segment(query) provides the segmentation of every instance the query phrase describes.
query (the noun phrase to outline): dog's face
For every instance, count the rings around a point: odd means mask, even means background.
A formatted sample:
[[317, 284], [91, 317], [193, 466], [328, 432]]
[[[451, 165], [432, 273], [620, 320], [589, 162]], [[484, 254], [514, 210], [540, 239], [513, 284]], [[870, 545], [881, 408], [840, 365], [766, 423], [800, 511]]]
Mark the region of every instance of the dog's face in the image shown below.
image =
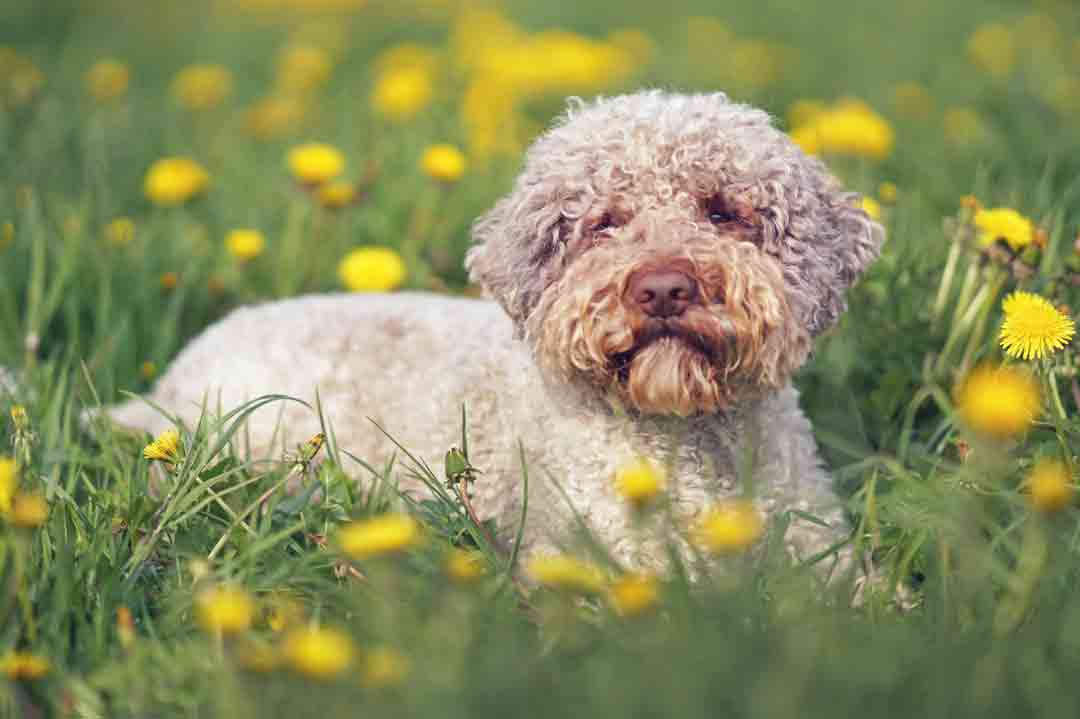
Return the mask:
[[720, 412], [746, 397], [758, 396], [783, 386], [808, 355], [812, 337], [832, 324], [844, 307], [844, 291], [878, 252], [884, 231], [856, 206], [857, 196], [842, 192], [820, 161], [806, 156], [758, 110], [729, 102], [722, 94], [691, 96], [648, 92], [579, 105], [531, 148], [514, 190], [474, 226], [475, 245], [466, 259], [472, 276], [505, 308], [549, 375], [566, 382], [584, 381], [616, 395], [643, 414], [687, 414]]

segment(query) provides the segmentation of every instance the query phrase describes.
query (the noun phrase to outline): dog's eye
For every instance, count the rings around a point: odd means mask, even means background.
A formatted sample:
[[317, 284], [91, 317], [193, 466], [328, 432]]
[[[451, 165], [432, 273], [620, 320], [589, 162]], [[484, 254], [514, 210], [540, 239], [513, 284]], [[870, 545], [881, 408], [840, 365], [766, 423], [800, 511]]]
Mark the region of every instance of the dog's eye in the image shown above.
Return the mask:
[[741, 217], [733, 211], [722, 197], [716, 196], [708, 199], [704, 204], [704, 211], [710, 222], [715, 225], [720, 225], [742, 221]]
[[595, 233], [599, 233], [617, 227], [614, 217], [609, 213], [605, 213], [593, 226], [591, 230]]

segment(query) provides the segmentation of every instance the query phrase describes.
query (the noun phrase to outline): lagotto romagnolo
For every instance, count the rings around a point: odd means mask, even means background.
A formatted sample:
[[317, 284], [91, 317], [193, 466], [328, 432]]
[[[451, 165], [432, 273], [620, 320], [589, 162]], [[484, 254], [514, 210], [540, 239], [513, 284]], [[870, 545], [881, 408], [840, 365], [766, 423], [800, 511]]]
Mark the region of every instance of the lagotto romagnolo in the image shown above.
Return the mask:
[[[281, 393], [313, 401], [317, 390], [340, 447], [378, 467], [397, 449], [377, 425], [433, 467], [441, 467], [446, 450], [459, 442], [462, 404], [468, 407], [471, 462], [482, 471], [472, 501], [481, 518], [494, 518], [504, 541], [515, 535], [523, 498], [519, 441], [531, 476], [524, 548], [534, 552], [564, 538], [574, 521], [556, 481], [592, 530], [620, 557], [633, 563], [653, 563], [661, 545], [638, 540], [612, 481], [617, 468], [642, 456], [670, 466], [668, 488], [687, 521], [717, 498], [744, 493], [738, 469], [753, 452], [755, 504], [765, 516], [797, 508], [828, 521], [830, 529], [797, 520], [787, 533], [790, 550], [803, 556], [830, 545], [848, 530], [790, 379], [810, 353], [813, 337], [830, 327], [845, 308], [845, 291], [878, 253], [884, 234], [819, 161], [806, 155], [759, 110], [730, 101], [725, 95], [648, 91], [589, 102], [573, 101], [564, 115], [531, 146], [512, 191], [476, 222], [465, 265], [489, 301], [416, 293], [307, 296], [238, 309], [190, 342], [155, 385], [149, 399], [191, 423], [206, 403], [226, 409], [263, 394]], [[251, 417], [247, 433], [256, 456], [276, 456], [320, 430], [316, 415], [296, 402], [266, 406]], [[117, 423], [158, 433], [169, 422], [147, 404], [136, 399], [106, 410]], [[422, 491], [403, 478], [403, 490]]]

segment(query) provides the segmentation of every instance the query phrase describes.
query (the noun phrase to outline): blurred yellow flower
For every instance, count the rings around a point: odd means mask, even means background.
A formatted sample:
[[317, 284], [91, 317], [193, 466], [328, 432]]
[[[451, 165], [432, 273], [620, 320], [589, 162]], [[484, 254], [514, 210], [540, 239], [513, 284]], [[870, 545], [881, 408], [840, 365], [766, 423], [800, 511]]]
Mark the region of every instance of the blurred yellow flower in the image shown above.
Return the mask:
[[894, 144], [894, 132], [887, 120], [861, 101], [848, 99], [837, 102], [834, 106], [819, 114], [804, 128], [796, 128], [796, 132], [809, 128], [816, 134], [815, 140], [821, 152], [828, 154], [851, 155], [881, 160], [891, 154]]
[[606, 578], [604, 572], [594, 564], [577, 559], [568, 555], [541, 555], [532, 558], [527, 565], [527, 574], [536, 582], [550, 589], [583, 594], [598, 594], [604, 589]]
[[302, 621], [304, 617], [304, 608], [297, 600], [284, 596], [276, 596], [273, 601], [267, 617], [267, 624], [272, 631], [279, 633], [285, 629]]
[[140, 365], [139, 372], [142, 377], [148, 380], [153, 378], [157, 373], [157, 366], [153, 361], [147, 360]]
[[136, 639], [136, 634], [134, 618], [129, 608], [125, 606], [119, 606], [116, 612], [116, 626], [118, 639], [122, 647], [126, 649], [130, 648], [134, 643]]
[[1010, 357], [1027, 360], [1044, 358], [1068, 345], [1075, 333], [1075, 322], [1043, 297], [1025, 291], [1015, 291], [1003, 300], [1004, 321], [999, 334], [1000, 345]]
[[104, 59], [95, 63], [86, 73], [85, 80], [87, 91], [94, 100], [101, 103], [109, 102], [122, 96], [126, 93], [129, 85], [130, 73], [128, 66], [114, 59]]
[[330, 76], [334, 64], [328, 52], [320, 48], [307, 45], [295, 45], [285, 49], [279, 56], [277, 71], [277, 84], [279, 89], [285, 93], [307, 93], [317, 89], [326, 83]]
[[210, 178], [205, 169], [196, 161], [187, 157], [167, 157], [155, 161], [149, 169], [144, 179], [144, 193], [154, 203], [163, 206], [177, 206], [205, 191], [209, 184]]
[[418, 68], [433, 74], [437, 70], [440, 63], [439, 53], [430, 47], [413, 43], [401, 43], [381, 52], [372, 63], [376, 71], [381, 74], [396, 70], [411, 68]]
[[624, 28], [613, 31], [608, 35], [607, 42], [625, 52], [638, 66], [648, 64], [655, 54], [656, 44], [645, 32], [638, 28]]
[[286, 134], [294, 129], [302, 122], [305, 115], [305, 108], [296, 98], [287, 96], [270, 96], [257, 101], [247, 108], [244, 114], [244, 128], [246, 132], [257, 139], [264, 140], [276, 138]]
[[21, 680], [39, 680], [48, 674], [50, 667], [49, 661], [40, 656], [29, 652], [17, 651], [10, 651], [0, 659], [0, 674], [4, 675], [9, 679], [14, 681]]
[[971, 371], [959, 384], [955, 392], [955, 401], [957, 413], [962, 421], [975, 432], [997, 439], [1006, 439], [1024, 433], [1036, 419], [1042, 407], [1038, 381], [1029, 373], [1019, 368], [984, 364]]
[[340, 209], [355, 203], [359, 198], [359, 191], [354, 183], [346, 181], [336, 181], [321, 185], [316, 191], [315, 196], [321, 206], [330, 209]]
[[928, 120], [934, 112], [935, 100], [928, 90], [921, 84], [909, 81], [898, 84], [893, 90], [892, 102], [897, 112], [904, 117], [916, 120]]
[[436, 180], [447, 183], [452, 183], [458, 180], [465, 172], [467, 165], [467, 161], [463, 152], [455, 146], [448, 144], [437, 144], [428, 147], [423, 154], [420, 161], [421, 168], [425, 174]]
[[26, 528], [32, 528], [40, 526], [47, 520], [49, 511], [48, 503], [40, 494], [34, 493], [17, 492], [13, 497], [11, 509], [7, 516], [9, 521], [15, 526]]
[[426, 108], [432, 99], [434, 93], [432, 72], [424, 67], [414, 66], [405, 66], [382, 71], [376, 78], [371, 97], [371, 102], [376, 112], [394, 121], [402, 121], [410, 119]]
[[885, 181], [878, 186], [878, 197], [881, 202], [888, 205], [892, 205], [896, 202], [898, 195], [898, 188], [893, 182]]
[[729, 58], [727, 65], [730, 76], [729, 81], [746, 91], [769, 87], [781, 80], [785, 71], [793, 62], [795, 51], [780, 44], [758, 40], [743, 40], [735, 43], [732, 47], [726, 48]]
[[266, 673], [276, 670], [282, 662], [282, 658], [274, 647], [266, 643], [258, 641], [245, 641], [236, 652], [237, 659], [240, 665], [246, 670], [259, 673]]
[[1053, 514], [1067, 507], [1073, 502], [1075, 490], [1070, 473], [1064, 462], [1054, 459], [1042, 459], [1037, 462], [1026, 479], [1025, 485], [1032, 507], [1045, 514]]
[[287, 161], [290, 169], [297, 180], [306, 185], [317, 185], [328, 181], [338, 176], [344, 171], [345, 159], [343, 155], [337, 148], [325, 143], [307, 143], [293, 148], [289, 151]]
[[160, 276], [159, 283], [162, 290], [168, 292], [173, 290], [179, 285], [179, 274], [173, 271], [167, 271]]
[[10, 221], [5, 221], [0, 227], [0, 251], [13, 243], [15, 234], [15, 229], [14, 224]]
[[11, 511], [14, 497], [18, 486], [18, 477], [16, 461], [13, 458], [0, 456], [0, 514], [7, 515]]
[[152, 461], [161, 461], [172, 464], [179, 462], [180, 438], [178, 430], [171, 429], [163, 432], [143, 449], [142, 456], [146, 459]]
[[9, 48], [0, 48], [4, 52], [0, 54], [0, 103], [6, 101], [15, 106], [23, 105], [33, 100], [45, 82], [45, 75], [30, 59]]
[[994, 208], [992, 209], [977, 209], [974, 216], [974, 224], [979, 231], [978, 244], [982, 247], [987, 247], [999, 240], [1006, 242], [1014, 251], [1020, 250], [1032, 243], [1035, 235], [1035, 229], [1032, 221], [1012, 208]]
[[343, 285], [350, 290], [359, 292], [388, 291], [398, 287], [406, 280], [407, 270], [404, 262], [398, 253], [389, 247], [365, 246], [350, 251], [340, 262], [338, 268], [338, 276]]
[[795, 128], [789, 134], [792, 141], [804, 152], [809, 155], [818, 155], [821, 151], [821, 145], [818, 132], [814, 124], [804, 126]]
[[751, 501], [743, 499], [733, 499], [720, 502], [705, 512], [698, 522], [694, 532], [694, 538], [697, 544], [708, 551], [718, 554], [727, 554], [745, 550], [755, 543], [764, 532], [764, 524], [757, 510]]
[[486, 572], [486, 567], [482, 556], [477, 551], [454, 548], [449, 553], [445, 562], [445, 572], [454, 581], [461, 584], [468, 584], [482, 577]]
[[135, 234], [135, 223], [130, 217], [120, 217], [114, 219], [108, 223], [104, 229], [104, 235], [107, 242], [112, 245], [119, 247], [128, 245], [134, 240]]
[[615, 489], [622, 498], [639, 509], [652, 502], [663, 490], [666, 483], [666, 473], [663, 467], [643, 457], [639, 457], [618, 467], [615, 473]]
[[864, 212], [872, 219], [876, 221], [880, 220], [882, 216], [882, 212], [881, 205], [874, 199], [868, 196], [863, 196], [860, 205]]
[[991, 131], [979, 113], [968, 107], [950, 107], [945, 110], [942, 121], [944, 136], [947, 142], [958, 147], [968, 147], [985, 143], [991, 139]]
[[819, 116], [826, 111], [826, 104], [819, 100], [807, 99], [800, 99], [792, 103], [788, 108], [786, 114], [786, 118], [789, 126], [793, 128], [798, 128], [810, 125]]
[[627, 617], [639, 616], [655, 609], [659, 602], [660, 592], [659, 582], [654, 574], [629, 573], [621, 576], [612, 583], [609, 589], [609, 599], [614, 609], [619, 615]]
[[400, 684], [408, 677], [411, 667], [411, 663], [407, 657], [395, 649], [387, 647], [376, 647], [367, 652], [363, 660], [362, 683], [366, 686], [372, 688], [380, 688]]
[[28, 414], [24, 406], [20, 405], [13, 405], [10, 410], [10, 417], [17, 433], [26, 431], [29, 427], [29, 419]]
[[215, 108], [223, 103], [231, 93], [233, 82], [232, 72], [223, 66], [214, 64], [198, 64], [188, 66], [180, 70], [173, 79], [170, 90], [175, 99], [185, 108], [192, 111], [203, 111]]
[[194, 606], [198, 623], [206, 632], [217, 635], [232, 635], [242, 633], [251, 627], [255, 614], [255, 603], [251, 596], [243, 589], [233, 586], [217, 586], [202, 590], [195, 597]]
[[241, 262], [249, 261], [257, 257], [263, 252], [266, 242], [264, 235], [258, 229], [243, 228], [229, 231], [225, 238], [226, 247], [230, 255]]
[[968, 58], [974, 65], [994, 78], [1000, 80], [1007, 78], [1011, 73], [1016, 61], [1016, 43], [1012, 32], [1007, 25], [992, 23], [978, 27], [968, 40], [967, 47]]
[[308, 627], [294, 630], [286, 635], [280, 652], [288, 664], [296, 671], [310, 678], [320, 680], [330, 680], [344, 673], [354, 661], [356, 650], [349, 636], [332, 628]]
[[396, 554], [417, 546], [422, 538], [421, 527], [416, 520], [406, 514], [386, 514], [364, 520], [354, 521], [344, 525], [338, 530], [337, 541], [343, 552], [353, 559], [360, 560], [391, 554]]

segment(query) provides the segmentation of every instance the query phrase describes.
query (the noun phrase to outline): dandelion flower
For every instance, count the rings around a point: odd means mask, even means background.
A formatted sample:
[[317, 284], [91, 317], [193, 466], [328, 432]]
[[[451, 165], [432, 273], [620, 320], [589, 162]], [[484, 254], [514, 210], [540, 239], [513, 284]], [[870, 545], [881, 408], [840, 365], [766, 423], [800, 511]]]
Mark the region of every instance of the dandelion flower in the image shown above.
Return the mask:
[[1004, 24], [991, 23], [978, 27], [967, 42], [967, 55], [974, 65], [995, 79], [1005, 79], [1010, 75], [1016, 61], [1016, 45], [1012, 30]]
[[0, 514], [7, 515], [11, 510], [14, 497], [17, 489], [18, 483], [17, 465], [14, 459], [10, 457], [0, 457]]
[[359, 191], [354, 183], [346, 181], [336, 181], [321, 185], [316, 191], [315, 196], [321, 206], [328, 209], [340, 209], [355, 203], [359, 197]]
[[194, 604], [198, 623], [206, 632], [217, 635], [233, 635], [241, 633], [250, 628], [255, 614], [255, 604], [250, 595], [241, 588], [230, 586], [219, 586], [203, 590], [195, 598]]
[[123, 648], [127, 649], [131, 647], [135, 641], [136, 637], [135, 625], [133, 616], [129, 608], [125, 606], [119, 606], [116, 612], [116, 623], [117, 635], [120, 643]]
[[50, 667], [49, 661], [38, 655], [32, 653], [19, 651], [12, 651], [0, 658], [0, 673], [12, 680], [37, 680], [48, 674]]
[[119, 217], [109, 222], [104, 229], [104, 236], [106, 241], [111, 245], [119, 247], [125, 246], [129, 244], [134, 240], [135, 234], [135, 223], [130, 217]]
[[431, 70], [421, 66], [405, 66], [386, 70], [377, 76], [371, 99], [372, 105], [378, 113], [392, 120], [401, 121], [411, 119], [429, 104], [433, 95], [433, 80]]
[[189, 157], [168, 157], [153, 162], [144, 179], [144, 193], [153, 203], [166, 207], [180, 205], [204, 191], [210, 183], [209, 174], [199, 163]]
[[0, 227], [0, 251], [13, 243], [15, 234], [15, 229], [14, 224], [10, 221], [5, 221]]
[[482, 556], [476, 551], [455, 548], [448, 554], [445, 564], [446, 574], [454, 581], [460, 584], [467, 584], [473, 582], [483, 576], [486, 570]]
[[666, 474], [662, 466], [640, 457], [617, 468], [615, 475], [615, 487], [618, 494], [629, 503], [640, 509], [654, 500], [663, 489], [666, 482]]
[[538, 583], [548, 588], [572, 593], [589, 594], [598, 594], [603, 590], [605, 583], [605, 576], [602, 570], [594, 564], [566, 555], [541, 555], [530, 560], [527, 566], [527, 574]]
[[49, 509], [47, 502], [40, 494], [34, 493], [17, 492], [13, 497], [11, 509], [7, 516], [12, 525], [24, 528], [35, 528], [44, 524], [48, 517]]
[[898, 189], [896, 185], [889, 181], [884, 181], [879, 184], [877, 194], [881, 203], [889, 205], [895, 204], [898, 196]]
[[173, 464], [179, 461], [180, 438], [177, 430], [166, 430], [150, 443], [144, 447], [142, 455], [145, 459], [153, 461], [155, 460]]
[[657, 578], [653, 574], [633, 573], [628, 573], [615, 580], [609, 588], [609, 598], [612, 606], [619, 615], [626, 617], [638, 616], [653, 610], [659, 603], [660, 590]]
[[1027, 478], [1025, 483], [1032, 506], [1039, 511], [1046, 514], [1053, 514], [1072, 504], [1075, 491], [1069, 471], [1064, 462], [1054, 459], [1042, 459], [1036, 463]]
[[330, 680], [342, 674], [354, 661], [356, 650], [350, 638], [345, 634], [337, 630], [329, 628], [308, 627], [291, 631], [283, 641], [281, 653], [286, 662], [296, 671], [311, 678], [319, 680]]
[[243, 229], [235, 229], [228, 232], [225, 238], [226, 247], [230, 255], [241, 262], [247, 262], [259, 256], [265, 248], [266, 240], [262, 233], [255, 229], [245, 228]]
[[363, 661], [362, 683], [369, 688], [381, 688], [400, 684], [408, 677], [411, 667], [411, 663], [407, 657], [397, 650], [387, 647], [378, 647], [367, 652]]
[[833, 154], [859, 156], [880, 160], [890, 155], [894, 145], [894, 132], [888, 121], [863, 102], [849, 99], [842, 101], [812, 117], [808, 123], [793, 130], [791, 134], [793, 140], [807, 153], [815, 155], [818, 151]]
[[1022, 434], [1029, 428], [1039, 414], [1041, 407], [1039, 384], [1031, 374], [1019, 368], [985, 364], [977, 367], [958, 385], [955, 398], [958, 415], [965, 424], [978, 433], [998, 439], [1005, 439]]
[[345, 158], [337, 148], [325, 143], [307, 143], [293, 148], [289, 151], [287, 161], [290, 169], [297, 180], [306, 185], [318, 185], [333, 179], [338, 176], [344, 171], [345, 163]]
[[295, 45], [283, 51], [279, 58], [277, 72], [277, 84], [284, 93], [308, 93], [325, 84], [330, 75], [333, 65], [330, 55], [323, 49], [308, 45]]
[[909, 118], [917, 120], [924, 120], [929, 119], [934, 110], [935, 104], [934, 98], [924, 86], [916, 82], [904, 82], [897, 85], [892, 91], [892, 102], [898, 113]]
[[294, 97], [286, 97], [270, 96], [257, 101], [247, 108], [244, 114], [244, 128], [246, 132], [257, 139], [266, 140], [281, 136], [289, 132], [303, 120], [305, 113], [304, 106]]
[[85, 80], [87, 91], [94, 100], [100, 103], [105, 103], [117, 99], [125, 94], [129, 86], [130, 74], [128, 66], [114, 59], [104, 59], [95, 63], [86, 73]]
[[150, 360], [146, 360], [140, 365], [139, 372], [142, 377], [148, 380], [153, 378], [157, 373], [157, 364]]
[[21, 405], [13, 405], [10, 411], [11, 420], [17, 432], [26, 431], [29, 427], [29, 418], [25, 407]]
[[467, 161], [463, 152], [455, 146], [448, 144], [437, 144], [427, 148], [423, 154], [420, 163], [421, 168], [425, 174], [434, 179], [446, 183], [453, 183], [460, 179], [467, 167]]
[[388, 247], [368, 246], [352, 250], [340, 262], [338, 268], [338, 276], [344, 286], [350, 290], [358, 292], [389, 291], [399, 287], [406, 279], [407, 269], [403, 260], [397, 252]]
[[220, 105], [231, 94], [233, 82], [232, 73], [224, 66], [213, 64], [199, 64], [188, 66], [180, 70], [174, 78], [169, 91], [184, 108], [193, 111], [203, 111], [212, 109]]
[[353, 559], [362, 560], [384, 555], [399, 553], [415, 546], [421, 541], [421, 527], [416, 520], [406, 514], [388, 514], [368, 519], [348, 523], [338, 531], [337, 539], [342, 551]]
[[999, 336], [1000, 345], [1009, 356], [1026, 360], [1041, 359], [1068, 345], [1075, 333], [1075, 322], [1042, 296], [1022, 291], [1015, 291], [1003, 300], [1004, 321]]
[[1030, 220], [1011, 208], [996, 208], [992, 209], [977, 209], [974, 218], [974, 223], [979, 232], [978, 242], [980, 246], [987, 247], [999, 240], [1005, 241], [1014, 251], [1019, 251], [1033, 242], [1035, 235], [1035, 229], [1033, 224]]
[[701, 547], [716, 554], [727, 554], [742, 551], [754, 544], [764, 532], [764, 525], [761, 517], [751, 501], [743, 499], [734, 499], [721, 502], [710, 509], [701, 517], [694, 531], [694, 538]]
[[876, 221], [880, 220], [882, 215], [881, 205], [874, 199], [868, 196], [863, 196], [860, 205], [864, 212], [872, 219]]

